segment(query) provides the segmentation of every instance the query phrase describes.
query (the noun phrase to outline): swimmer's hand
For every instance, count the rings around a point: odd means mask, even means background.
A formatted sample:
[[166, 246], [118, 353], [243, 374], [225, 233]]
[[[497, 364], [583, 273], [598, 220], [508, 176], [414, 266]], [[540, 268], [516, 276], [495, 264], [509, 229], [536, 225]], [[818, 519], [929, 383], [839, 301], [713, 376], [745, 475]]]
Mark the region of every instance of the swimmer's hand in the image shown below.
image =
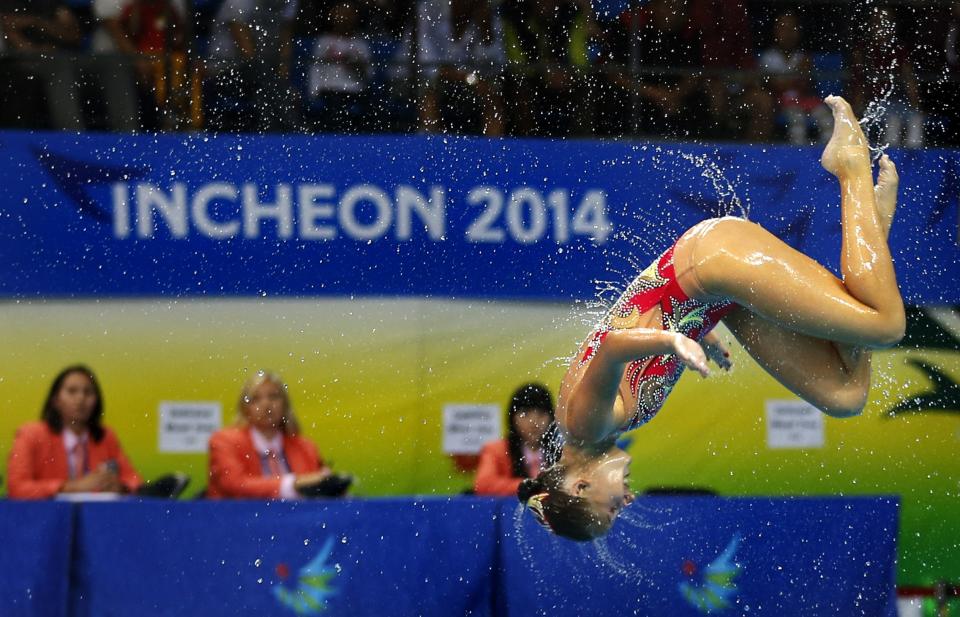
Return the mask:
[[732, 368], [732, 364], [729, 351], [715, 331], [712, 331], [703, 338], [701, 344], [708, 358], [723, 370], [728, 371]]
[[704, 377], [708, 377], [710, 372], [707, 362], [707, 357], [703, 347], [695, 341], [679, 333], [673, 333], [672, 345], [674, 354], [688, 367], [698, 372]]

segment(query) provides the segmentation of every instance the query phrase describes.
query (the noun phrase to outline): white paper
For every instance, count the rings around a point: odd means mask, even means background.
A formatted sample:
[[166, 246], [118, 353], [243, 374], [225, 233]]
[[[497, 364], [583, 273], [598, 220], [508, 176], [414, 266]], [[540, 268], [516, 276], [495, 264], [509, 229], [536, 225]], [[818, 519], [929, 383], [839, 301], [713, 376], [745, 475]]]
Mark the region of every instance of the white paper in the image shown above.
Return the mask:
[[222, 427], [222, 410], [219, 402], [164, 401], [159, 404], [159, 451], [175, 453], [205, 453], [210, 436]]
[[501, 434], [501, 408], [495, 404], [446, 404], [443, 409], [443, 451], [448, 454], [478, 454], [485, 443], [499, 438]]
[[808, 403], [797, 400], [766, 400], [765, 405], [767, 432], [767, 447], [773, 449], [800, 448], [822, 448], [825, 442], [823, 413]]

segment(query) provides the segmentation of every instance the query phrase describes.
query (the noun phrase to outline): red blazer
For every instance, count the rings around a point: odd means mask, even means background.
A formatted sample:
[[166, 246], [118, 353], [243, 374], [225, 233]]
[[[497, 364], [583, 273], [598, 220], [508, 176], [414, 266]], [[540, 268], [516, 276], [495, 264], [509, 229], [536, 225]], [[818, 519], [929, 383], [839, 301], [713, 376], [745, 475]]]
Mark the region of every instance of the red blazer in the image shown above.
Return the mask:
[[[8, 493], [11, 498], [22, 499], [43, 499], [56, 495], [69, 477], [69, 465], [62, 434], [54, 433], [44, 421], [26, 423], [17, 430], [9, 457], [8, 472]], [[133, 491], [141, 485], [142, 481], [125, 455], [115, 434], [108, 428], [104, 427], [104, 437], [97, 443], [92, 438], [88, 440], [88, 466], [91, 470], [112, 459], [118, 463], [120, 481], [129, 490]]]
[[488, 442], [482, 449], [475, 481], [475, 491], [476, 495], [499, 496], [516, 496], [518, 488], [523, 479], [514, 475], [512, 464], [509, 454], [507, 439]]
[[[281, 480], [275, 477], [263, 476], [260, 457], [255, 449], [249, 427], [229, 427], [213, 433], [209, 441], [209, 484], [207, 490], [207, 498], [278, 498]], [[290, 472], [297, 474], [318, 471], [325, 466], [313, 443], [306, 439], [298, 436], [284, 435], [283, 442], [284, 453]]]

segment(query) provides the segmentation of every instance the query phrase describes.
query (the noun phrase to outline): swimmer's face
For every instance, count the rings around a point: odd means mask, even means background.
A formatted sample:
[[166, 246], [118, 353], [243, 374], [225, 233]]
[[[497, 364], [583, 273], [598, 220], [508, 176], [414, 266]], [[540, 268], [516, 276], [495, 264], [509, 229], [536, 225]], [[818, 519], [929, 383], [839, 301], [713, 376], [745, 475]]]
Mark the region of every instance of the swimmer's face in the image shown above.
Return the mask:
[[625, 507], [634, 501], [635, 495], [628, 486], [630, 456], [622, 450], [613, 447], [587, 469], [569, 474], [566, 480], [565, 487], [570, 494], [587, 499], [595, 513], [598, 521], [607, 530]]
[[279, 428], [283, 425], [287, 412], [287, 400], [281, 385], [270, 380], [266, 380], [253, 389], [245, 399], [244, 404], [244, 411], [247, 421], [254, 427], [262, 431], [271, 431]]

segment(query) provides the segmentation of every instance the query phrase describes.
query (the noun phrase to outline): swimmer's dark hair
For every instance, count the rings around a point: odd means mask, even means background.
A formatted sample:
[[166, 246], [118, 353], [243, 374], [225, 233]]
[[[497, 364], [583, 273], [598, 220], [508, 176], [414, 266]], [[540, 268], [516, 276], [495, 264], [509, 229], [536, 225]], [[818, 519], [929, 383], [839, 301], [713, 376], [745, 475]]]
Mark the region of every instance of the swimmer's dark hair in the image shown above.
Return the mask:
[[562, 488], [567, 469], [565, 466], [557, 464], [543, 471], [535, 478], [529, 478], [522, 481], [518, 489], [518, 498], [534, 515], [541, 524], [557, 535], [577, 541], [590, 541], [606, 532], [606, 526], [598, 518], [585, 498], [572, 495]]

